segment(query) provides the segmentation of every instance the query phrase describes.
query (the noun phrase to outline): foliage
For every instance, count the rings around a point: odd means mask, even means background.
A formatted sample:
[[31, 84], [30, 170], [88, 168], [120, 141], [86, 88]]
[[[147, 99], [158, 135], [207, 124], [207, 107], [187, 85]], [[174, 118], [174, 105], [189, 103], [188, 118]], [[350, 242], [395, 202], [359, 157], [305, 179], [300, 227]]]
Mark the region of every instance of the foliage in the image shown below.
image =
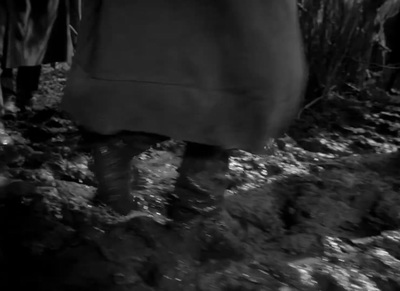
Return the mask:
[[310, 72], [310, 76], [307, 94], [307, 98], [312, 100], [318, 97], [326, 96], [333, 90], [343, 90], [348, 83], [358, 88], [362, 88], [368, 76], [368, 69], [370, 65], [374, 42], [384, 42], [382, 25], [386, 19], [394, 14], [399, 5], [400, 0], [298, 0], [301, 25]]

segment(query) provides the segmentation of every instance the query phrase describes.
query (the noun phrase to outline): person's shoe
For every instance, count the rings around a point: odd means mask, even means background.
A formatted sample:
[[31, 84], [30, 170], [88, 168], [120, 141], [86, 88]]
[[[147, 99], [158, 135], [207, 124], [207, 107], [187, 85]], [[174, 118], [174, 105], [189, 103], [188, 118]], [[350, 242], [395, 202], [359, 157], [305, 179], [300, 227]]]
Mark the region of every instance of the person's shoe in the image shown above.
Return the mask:
[[130, 134], [125, 136], [121, 135], [104, 137], [102, 141], [98, 141], [93, 144], [92, 149], [94, 161], [94, 166], [93, 170], [98, 182], [98, 191], [96, 197], [97, 201], [107, 205], [116, 212], [122, 215], [126, 215], [133, 211], [138, 210], [141, 208], [138, 202], [133, 196], [131, 192], [135, 183], [134, 178], [138, 179], [137, 174], [132, 163], [133, 157], [148, 149], [154, 143], [160, 142], [157, 138], [150, 135], [140, 134]]
[[135, 202], [130, 190], [131, 176], [131, 162], [134, 154], [129, 154], [128, 145], [118, 138], [114, 137], [103, 143], [93, 145], [93, 150], [94, 166], [93, 170], [98, 182], [98, 191], [96, 197], [96, 201], [105, 204], [121, 215], [125, 215], [134, 210], [138, 210], [138, 204]]
[[224, 195], [228, 185], [228, 180], [226, 176], [229, 166], [229, 156], [226, 151], [215, 147], [193, 144], [189, 143], [183, 158], [182, 164], [178, 170], [179, 176], [175, 184], [174, 192], [168, 197], [167, 214], [169, 218], [179, 222], [188, 222], [198, 217], [209, 217], [219, 213], [223, 207]]

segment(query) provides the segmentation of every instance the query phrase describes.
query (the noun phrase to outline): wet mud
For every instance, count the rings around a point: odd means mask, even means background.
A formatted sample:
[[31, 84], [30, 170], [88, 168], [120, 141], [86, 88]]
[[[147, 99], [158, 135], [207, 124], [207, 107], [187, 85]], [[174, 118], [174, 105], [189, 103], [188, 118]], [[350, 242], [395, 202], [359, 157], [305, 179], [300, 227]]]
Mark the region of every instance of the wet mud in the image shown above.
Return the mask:
[[[390, 96], [372, 88], [368, 93], [355, 92], [350, 96], [333, 96], [324, 103], [304, 112], [285, 136], [269, 144], [264, 155], [257, 156], [241, 151], [234, 151], [230, 161], [229, 188], [226, 192], [225, 210], [217, 217], [196, 220], [188, 224], [177, 224], [159, 215], [152, 217], [118, 217], [107, 209], [91, 203], [97, 186], [92, 173], [90, 151], [80, 144], [77, 128], [57, 107], [65, 81], [65, 68], [47, 68], [42, 78], [42, 86], [35, 99], [34, 110], [18, 118], [9, 117], [6, 124], [16, 142], [15, 146], [0, 152], [0, 290], [30, 289], [43, 291], [98, 290], [112, 291], [135, 290], [257, 291], [278, 290], [342, 291], [353, 290], [400, 291], [400, 154], [396, 151], [400, 143], [400, 97]], [[167, 141], [138, 156], [133, 162], [133, 193], [151, 213], [163, 213], [166, 193], [172, 190], [184, 144], [176, 141]]]

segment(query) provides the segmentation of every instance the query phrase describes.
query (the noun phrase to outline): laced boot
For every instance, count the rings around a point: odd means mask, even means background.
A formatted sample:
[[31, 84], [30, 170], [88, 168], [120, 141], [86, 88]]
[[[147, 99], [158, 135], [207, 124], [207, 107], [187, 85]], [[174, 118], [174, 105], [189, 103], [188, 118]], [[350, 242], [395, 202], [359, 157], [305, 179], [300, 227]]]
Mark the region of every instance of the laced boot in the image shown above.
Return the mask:
[[122, 215], [127, 215], [132, 211], [139, 210], [139, 205], [132, 195], [131, 192], [134, 176], [132, 169], [132, 161], [133, 157], [148, 149], [151, 145], [160, 141], [160, 139], [151, 135], [141, 134], [133, 134], [125, 136], [119, 135], [106, 137], [101, 141], [95, 142], [92, 148], [94, 162], [94, 166], [93, 170], [98, 183], [98, 191], [96, 197], [97, 201], [107, 205], [116, 212]]
[[222, 208], [224, 199], [224, 193], [228, 185], [228, 181], [226, 176], [229, 166], [229, 155], [226, 151], [217, 147], [197, 144], [192, 143], [188, 143], [181, 166], [178, 170], [179, 176], [176, 181], [174, 193], [168, 199], [167, 213], [170, 218], [176, 221], [183, 222], [188, 222], [199, 216], [206, 217], [214, 216], [220, 212]]

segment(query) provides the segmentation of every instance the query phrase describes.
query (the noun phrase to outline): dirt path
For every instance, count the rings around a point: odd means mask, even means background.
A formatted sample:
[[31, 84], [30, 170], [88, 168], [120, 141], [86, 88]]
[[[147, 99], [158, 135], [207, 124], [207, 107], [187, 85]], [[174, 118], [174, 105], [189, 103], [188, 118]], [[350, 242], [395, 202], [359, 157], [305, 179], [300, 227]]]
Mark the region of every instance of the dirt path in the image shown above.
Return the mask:
[[[111, 290], [188, 290], [215, 291], [318, 290], [324, 291], [363, 290], [391, 291], [400, 290], [400, 190], [400, 155], [394, 151], [400, 144], [400, 100], [376, 92], [371, 96], [334, 97], [314, 113], [307, 111], [289, 132], [290, 137], [282, 138], [268, 148], [264, 156], [254, 156], [239, 150], [232, 155], [230, 169], [231, 186], [226, 194], [226, 211], [215, 220], [198, 221], [184, 226], [148, 218], [119, 218], [90, 203], [95, 191], [95, 182], [89, 168], [90, 156], [86, 150], [77, 146], [79, 137], [73, 124], [56, 109], [65, 79], [63, 70], [48, 69], [43, 78], [43, 89], [39, 92], [34, 112], [20, 120], [9, 120], [7, 124], [17, 141], [17, 146], [1, 154], [3, 177], [0, 181], [0, 290], [16, 290], [20, 288], [45, 291]], [[153, 213], [162, 212], [164, 201], [163, 193], [171, 190], [183, 145], [170, 140], [143, 154], [134, 161], [142, 179], [134, 185], [136, 193]]]

